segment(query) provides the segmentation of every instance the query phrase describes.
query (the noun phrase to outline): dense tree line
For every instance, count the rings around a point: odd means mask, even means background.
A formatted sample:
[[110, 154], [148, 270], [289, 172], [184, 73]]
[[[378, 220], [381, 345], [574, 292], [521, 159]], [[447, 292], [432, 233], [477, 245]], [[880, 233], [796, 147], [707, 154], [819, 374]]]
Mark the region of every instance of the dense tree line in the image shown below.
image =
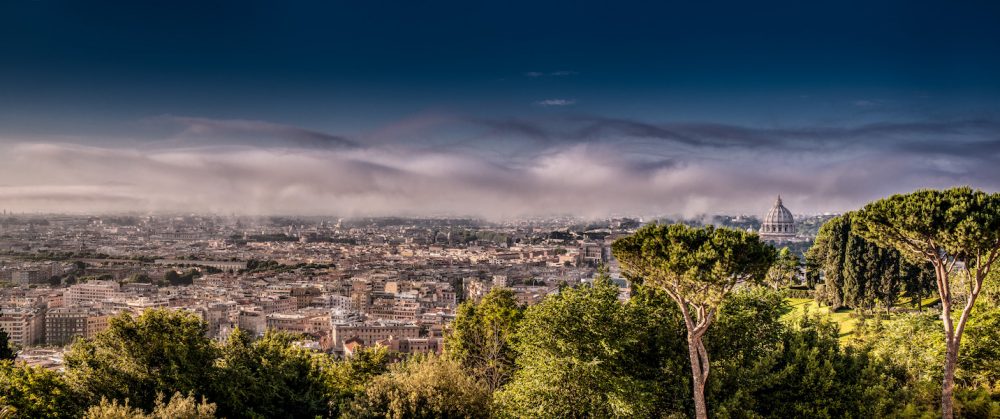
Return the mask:
[[853, 218], [855, 213], [847, 213], [827, 221], [820, 229], [814, 244], [806, 254], [806, 275], [809, 283], [816, 286], [816, 299], [824, 303], [836, 307], [848, 307], [870, 311], [878, 307], [886, 311], [898, 305], [900, 296], [904, 294], [919, 306], [920, 300], [933, 292], [934, 272], [928, 263], [915, 263], [907, 260], [894, 248], [880, 246], [867, 240], [857, 233], [857, 223]]
[[300, 270], [309, 271], [321, 270], [335, 268], [336, 266], [332, 264], [310, 263], [301, 262], [296, 264], [288, 265], [272, 260], [266, 260], [248, 259], [246, 269], [239, 271], [244, 274], [259, 273], [282, 273], [300, 271]]
[[255, 340], [240, 330], [233, 332], [227, 341], [220, 344], [206, 337], [207, 325], [194, 315], [183, 311], [149, 310], [136, 318], [124, 313], [111, 319], [108, 329], [89, 340], [79, 340], [71, 346], [65, 357], [65, 373], [59, 373], [0, 360], [0, 407], [9, 406], [22, 416], [32, 418], [119, 417], [107, 412], [144, 412], [158, 418], [174, 404], [186, 404], [222, 417], [338, 417], [346, 412], [372, 379], [386, 371], [390, 359], [383, 348], [372, 349], [344, 362], [295, 346], [297, 337], [289, 334], [270, 332]]
[[[0, 361], [0, 407], [8, 406], [24, 417], [125, 417], [114, 413], [130, 412], [128, 417], [167, 417], [164, 412], [186, 411], [185, 417], [526, 417], [682, 417], [694, 414], [686, 331], [679, 307], [666, 293], [640, 283], [628, 301], [619, 300], [617, 286], [603, 278], [593, 284], [567, 288], [531, 307], [519, 307], [509, 291], [496, 289], [479, 303], [464, 303], [444, 354], [416, 357], [398, 363], [382, 346], [363, 351], [344, 361], [296, 347], [296, 336], [271, 332], [256, 340], [238, 330], [220, 344], [205, 337], [205, 323], [182, 311], [151, 310], [138, 317], [118, 316], [97, 338], [75, 342], [67, 355], [64, 374]], [[916, 327], [906, 322], [878, 325], [869, 322], [856, 343], [843, 344], [836, 325], [821, 317], [806, 315], [788, 319], [789, 307], [782, 292], [765, 287], [741, 287], [721, 302], [712, 327], [705, 335], [705, 346], [712, 355], [712, 375], [704, 390], [708, 413], [713, 417], [920, 417], [938, 408], [933, 393], [940, 390], [939, 329], [929, 317]], [[991, 314], [970, 325], [967, 356], [959, 370], [959, 382], [979, 385], [978, 390], [959, 391], [957, 404], [966, 417], [989, 417], [999, 411], [988, 390], [1000, 377], [994, 346], [1000, 314]]]

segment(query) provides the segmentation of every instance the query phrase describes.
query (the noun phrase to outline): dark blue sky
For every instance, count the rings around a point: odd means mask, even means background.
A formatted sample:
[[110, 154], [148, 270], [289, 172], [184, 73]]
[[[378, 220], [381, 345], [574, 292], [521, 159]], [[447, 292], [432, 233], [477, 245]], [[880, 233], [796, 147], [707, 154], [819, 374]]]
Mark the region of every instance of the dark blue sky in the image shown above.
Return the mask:
[[[292, 2], [222, 1], [173, 2], [63, 1], [9, 1], [0, 6], [0, 86], [4, 99], [0, 109], [5, 125], [39, 132], [59, 126], [86, 129], [89, 122], [123, 121], [163, 114], [271, 120], [334, 131], [369, 128], [384, 121], [427, 110], [458, 110], [495, 115], [528, 115], [544, 111], [530, 105], [548, 99], [575, 101], [572, 111], [667, 120], [721, 120], [757, 124], [794, 123], [859, 117], [856, 104], [881, 101], [897, 112], [941, 114], [997, 111], [1000, 75], [1000, 2], [839, 1], [835, 2], [588, 2], [296, 1]], [[571, 72], [565, 76], [525, 77], [530, 73]]]
[[[761, 196], [789, 189], [802, 194], [802, 207], [812, 210], [848, 208], [859, 200], [909, 187], [970, 183], [990, 188], [1000, 184], [998, 173], [955, 173], [955, 150], [971, 144], [989, 158], [997, 153], [1000, 111], [1000, 3], [993, 1], [588, 2], [300, 1], [85, 1], [16, 0], [0, 3], [0, 144], [16, 153], [40, 143], [134, 151], [148, 158], [154, 149], [201, 146], [300, 147], [304, 142], [329, 140], [365, 151], [405, 145], [430, 153], [466, 153], [500, 168], [498, 174], [461, 173], [481, 180], [483, 188], [515, 188], [528, 180], [519, 177], [547, 164], [538, 160], [577, 147], [589, 147], [586, 156], [628, 160], [628, 164], [608, 163], [649, 181], [670, 171], [641, 172], [644, 168], [691, 167], [722, 159], [757, 175], [770, 169], [747, 163], [789, 148], [801, 152], [780, 161], [799, 165], [787, 173], [770, 173], [760, 181], [783, 179], [822, 164], [816, 156], [880, 159], [881, 153], [915, 152], [896, 174], [911, 181], [872, 188], [859, 195], [838, 195], [845, 178], [832, 174], [795, 185], [760, 186]], [[828, 201], [807, 192], [815, 184], [828, 185]], [[692, 192], [656, 184], [683, 199]], [[625, 143], [610, 153], [593, 147]], [[660, 205], [646, 202], [618, 210]], [[55, 187], [67, 182], [50, 179], [44, 184]]]

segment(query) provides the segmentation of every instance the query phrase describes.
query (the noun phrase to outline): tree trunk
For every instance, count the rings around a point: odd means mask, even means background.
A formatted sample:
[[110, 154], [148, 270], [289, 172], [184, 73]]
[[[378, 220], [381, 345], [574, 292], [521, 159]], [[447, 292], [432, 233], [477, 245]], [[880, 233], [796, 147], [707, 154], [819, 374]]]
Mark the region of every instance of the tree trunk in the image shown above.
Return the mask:
[[941, 317], [945, 333], [946, 349], [945, 366], [942, 389], [942, 418], [947, 419], [953, 419], [953, 412], [954, 375], [957, 358], [957, 340], [955, 336], [955, 331], [952, 316], [951, 299], [949, 273], [942, 262], [938, 261], [934, 263], [938, 289], [942, 310]]
[[952, 342], [947, 342], [947, 348], [942, 391], [942, 417], [945, 419], [952, 419], [954, 416], [953, 408], [954, 390], [954, 378], [958, 355], [958, 348], [956, 344]]
[[692, 385], [693, 389], [693, 396], [695, 404], [695, 417], [698, 419], [708, 419], [707, 410], [704, 396], [704, 392], [707, 376], [707, 367], [708, 363], [707, 354], [705, 350], [700, 337], [698, 338], [689, 338], [688, 341], [689, 354], [693, 381]]

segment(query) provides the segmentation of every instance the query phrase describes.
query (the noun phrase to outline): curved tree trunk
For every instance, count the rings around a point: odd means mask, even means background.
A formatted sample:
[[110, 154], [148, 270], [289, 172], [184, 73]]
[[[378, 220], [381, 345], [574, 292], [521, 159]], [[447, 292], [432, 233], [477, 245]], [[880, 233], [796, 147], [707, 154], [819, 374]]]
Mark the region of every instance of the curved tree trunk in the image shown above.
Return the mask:
[[695, 306], [693, 311], [697, 316], [697, 321], [692, 315], [692, 310], [689, 310], [689, 303], [676, 295], [668, 293], [678, 305], [684, 320], [687, 333], [687, 339], [692, 376], [692, 386], [696, 417], [698, 419], [708, 419], [706, 403], [703, 395], [710, 370], [710, 365], [708, 353], [703, 343], [703, 337], [712, 321], [714, 314], [714, 309], [709, 309], [704, 306]]
[[704, 393], [709, 371], [709, 362], [707, 352], [704, 347], [701, 337], [689, 337], [688, 342], [689, 354], [693, 379], [692, 383], [693, 397], [695, 405], [695, 417], [698, 419], [708, 419], [707, 410]]

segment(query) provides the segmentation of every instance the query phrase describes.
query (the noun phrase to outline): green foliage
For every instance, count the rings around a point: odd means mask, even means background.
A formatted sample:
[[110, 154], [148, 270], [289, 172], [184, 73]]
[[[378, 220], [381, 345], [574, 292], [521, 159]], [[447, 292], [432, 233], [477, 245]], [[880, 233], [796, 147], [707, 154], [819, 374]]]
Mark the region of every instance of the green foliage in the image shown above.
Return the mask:
[[[908, 390], [907, 405], [898, 412], [900, 417], [934, 417], [939, 415], [942, 376], [941, 361], [946, 351], [940, 318], [933, 314], [923, 313], [897, 314], [891, 322], [867, 322], [857, 330], [855, 339], [850, 342], [852, 346], [868, 350], [872, 357], [899, 365], [906, 373]], [[963, 344], [963, 349], [955, 379], [966, 387], [955, 392], [957, 415], [963, 417], [996, 417], [998, 405], [992, 399], [996, 397], [1000, 367], [996, 344], [1000, 336], [1000, 308], [984, 305], [981, 311], [970, 322]]]
[[857, 215], [859, 226], [858, 232], [867, 239], [887, 247], [896, 248], [912, 261], [920, 263], [944, 255], [967, 261], [973, 268], [978, 260], [985, 263], [987, 255], [995, 252], [1000, 243], [1000, 193], [988, 194], [965, 186], [946, 190], [922, 190], [908, 194], [899, 194], [868, 204]]
[[482, 418], [489, 417], [490, 409], [490, 392], [483, 383], [467, 373], [457, 361], [450, 358], [431, 355], [426, 357], [420, 357], [396, 364], [386, 373], [375, 378], [367, 387], [363, 397], [355, 405], [351, 413], [346, 416], [352, 417], [371, 417], [396, 419], [417, 418]]
[[[795, 323], [787, 325], [780, 330], [762, 336], [764, 344], [743, 344], [730, 348], [741, 355], [722, 357], [719, 382], [725, 384], [711, 393], [716, 402], [715, 415], [719, 417], [802, 417], [819, 418], [862, 417], [884, 417], [898, 410], [905, 399], [904, 384], [905, 375], [893, 366], [871, 358], [863, 351], [839, 348], [838, 326], [827, 319], [804, 315]], [[777, 313], [756, 304], [748, 311], [759, 315], [747, 317], [746, 306], [735, 312], [745, 320], [756, 319], [768, 321]], [[734, 318], [725, 322], [743, 323]], [[720, 314], [720, 325], [725, 321]]]
[[939, 390], [942, 377], [941, 364], [945, 350], [939, 317], [928, 313], [902, 313], [895, 316], [891, 322], [863, 322], [856, 328], [854, 337], [850, 343], [857, 348], [864, 348], [877, 358], [897, 364], [907, 373], [911, 383], [924, 382], [936, 384]]
[[148, 274], [144, 273], [137, 273], [131, 275], [122, 282], [124, 283], [145, 283], [147, 284], [152, 282]]
[[[984, 281], [1000, 256], [1000, 193], [988, 194], [965, 186], [946, 190], [923, 190], [903, 195], [895, 195], [869, 204], [856, 215], [859, 234], [880, 245], [897, 249], [912, 262], [930, 262], [935, 267], [935, 277], [941, 303], [945, 345], [944, 370], [942, 392], [942, 413], [946, 419], [953, 416], [955, 374], [964, 330], [967, 325]], [[956, 320], [952, 315], [952, 305], [963, 294], [964, 306]], [[962, 294], [953, 293], [952, 273], [957, 273], [958, 286], [964, 289]]]
[[98, 404], [90, 406], [83, 417], [86, 419], [144, 419], [148, 416], [140, 409], [134, 408], [130, 406], [127, 400], [121, 404], [116, 401], [109, 401], [103, 397]]
[[1000, 390], [1000, 335], [1000, 307], [980, 304], [968, 326], [963, 341], [962, 356], [959, 361], [959, 368], [956, 379], [968, 385]]
[[214, 399], [220, 404], [220, 415], [227, 417], [311, 417], [325, 415], [329, 409], [325, 382], [319, 356], [293, 344], [297, 336], [282, 332], [269, 331], [260, 339], [253, 342], [247, 333], [237, 329], [230, 336], [222, 351], [222, 356], [219, 365], [219, 379], [216, 386]]
[[782, 335], [788, 327], [780, 321], [791, 309], [783, 293], [759, 287], [741, 289], [731, 294], [720, 307], [718, 319], [713, 329], [706, 334], [707, 346], [716, 359], [715, 366], [720, 380], [711, 387], [725, 393], [741, 387], [741, 380], [756, 379], [753, 375], [743, 376], [743, 372], [768, 354], [779, 348]]
[[91, 340], [79, 340], [66, 355], [67, 379], [91, 403], [97, 403], [104, 397], [112, 404], [128, 401], [131, 408], [150, 411], [156, 407], [157, 395], [178, 392], [196, 397], [207, 397], [217, 403], [219, 414], [226, 417], [309, 417], [335, 415], [355, 397], [373, 377], [386, 371], [387, 355], [385, 350], [362, 351], [350, 360], [338, 362], [294, 345], [297, 336], [271, 331], [255, 341], [239, 330], [234, 331], [223, 346], [205, 338], [205, 323], [189, 313], [164, 310], [148, 310], [137, 318], [124, 314], [112, 319], [108, 329]]
[[39, 367], [26, 366], [22, 364], [16, 365], [10, 361], [0, 361], [0, 406], [5, 406], [16, 412], [20, 417], [37, 418], [70, 418], [78, 416], [81, 409], [78, 399], [70, 387], [58, 373]]
[[391, 360], [387, 348], [383, 346], [374, 346], [355, 352], [353, 356], [345, 360], [337, 362], [327, 360], [323, 366], [322, 372], [327, 391], [327, 398], [332, 416], [337, 416], [342, 412], [349, 411], [353, 402], [364, 395], [367, 386], [376, 377], [387, 372]]
[[760, 288], [746, 288], [734, 293], [720, 307], [718, 321], [706, 337], [708, 348], [713, 354], [713, 380], [708, 390], [708, 397], [716, 417], [879, 417], [898, 409], [904, 376], [890, 364], [871, 359], [862, 351], [840, 348], [839, 343], [839, 327], [827, 318], [805, 314], [791, 322], [781, 321], [791, 309], [782, 293]]
[[68, 380], [94, 403], [104, 397], [114, 400], [129, 400], [137, 407], [149, 410], [153, 407], [158, 393], [170, 394], [178, 392], [202, 395], [216, 376], [215, 360], [218, 356], [218, 349], [206, 335], [206, 324], [194, 315], [186, 312], [158, 309], [146, 311], [136, 318], [124, 313], [109, 320], [109, 327], [91, 340], [79, 340], [73, 344], [65, 357]]
[[184, 396], [176, 392], [171, 398], [168, 403], [164, 403], [162, 393], [158, 396], [152, 412], [147, 415], [143, 410], [131, 407], [128, 401], [120, 403], [102, 398], [99, 403], [90, 407], [84, 415], [84, 419], [215, 419], [216, 405], [203, 399], [199, 402], [193, 395]]
[[766, 277], [767, 284], [775, 289], [779, 289], [795, 285], [800, 263], [799, 257], [791, 252], [788, 247], [784, 247], [778, 252], [774, 263], [769, 270]]
[[[648, 347], [660, 337], [649, 332], [661, 328], [663, 323], [652, 328], [647, 321], [662, 319], [663, 314], [646, 307], [634, 310], [618, 301], [618, 288], [606, 280], [574, 288], [565, 288], [557, 295], [549, 296], [541, 303], [528, 308], [519, 328], [516, 341], [518, 369], [512, 381], [494, 395], [502, 415], [517, 417], [600, 417], [649, 416], [667, 403], [659, 403], [655, 394], [664, 362], [658, 355], [661, 346]], [[675, 314], [671, 322], [676, 342], [678, 319]], [[673, 380], [670, 376], [666, 389], [678, 390]], [[672, 370], [676, 371], [679, 363], [675, 362]], [[641, 314], [653, 314], [646, 319]]]
[[761, 281], [776, 258], [774, 248], [761, 241], [756, 234], [731, 229], [708, 227], [694, 228], [680, 224], [668, 225], [649, 225], [640, 229], [633, 235], [614, 241], [613, 252], [625, 273], [648, 284], [665, 290], [673, 297], [693, 306], [717, 307], [736, 283]]
[[496, 389], [508, 382], [514, 370], [515, 354], [513, 348], [515, 330], [523, 315], [523, 310], [517, 303], [513, 291], [505, 288], [496, 288], [490, 291], [478, 304], [469, 300], [459, 307], [456, 318], [451, 325], [452, 331], [447, 337], [445, 346], [449, 356], [453, 357], [468, 371], [486, 384], [491, 391]]
[[164, 276], [164, 282], [171, 286], [181, 286], [193, 284], [193, 280], [201, 275], [199, 271], [195, 269], [191, 269], [182, 273], [169, 269]]
[[822, 292], [817, 294], [818, 300], [835, 307], [845, 306], [870, 310], [878, 305], [888, 310], [896, 305], [902, 290], [917, 302], [931, 291], [933, 284], [933, 268], [925, 263], [914, 264], [904, 259], [895, 248], [883, 247], [867, 240], [858, 234], [858, 226], [852, 212], [831, 219], [821, 227], [814, 244], [806, 254], [807, 277], [815, 284], [823, 277]]
[[676, 304], [662, 291], [649, 286], [637, 285], [633, 287], [631, 299], [625, 304], [626, 312], [622, 327], [633, 329], [630, 333], [635, 337], [623, 349], [628, 353], [625, 364], [630, 375], [656, 389], [651, 393], [654, 412], [672, 412], [678, 415], [691, 410], [691, 390], [690, 371], [684, 322]]
[[[628, 303], [618, 303], [612, 288], [598, 285], [569, 288], [528, 309], [519, 329], [526, 335], [518, 341], [518, 369], [513, 380], [494, 396], [500, 417], [601, 417], [690, 415], [692, 408], [685, 329], [675, 304], [661, 292], [639, 285]], [[790, 309], [781, 293], [763, 288], [740, 288], [721, 303], [715, 325], [705, 337], [708, 350], [713, 354], [712, 379], [706, 391], [713, 417], [882, 417], [900, 410], [907, 399], [905, 373], [891, 363], [872, 357], [863, 349], [840, 348], [837, 325], [824, 318], [804, 316], [789, 324], [781, 320]]]
[[9, 336], [6, 331], [0, 329], [0, 361], [4, 361], [7, 360], [12, 361], [17, 358], [17, 354], [12, 347], [9, 340]]
[[681, 313], [686, 328], [696, 417], [703, 419], [709, 414], [703, 397], [710, 370], [709, 352], [704, 345], [703, 337], [712, 323], [718, 307], [737, 284], [756, 283], [762, 281], [776, 258], [774, 248], [760, 240], [756, 234], [723, 228], [717, 229], [712, 226], [697, 228], [677, 224], [669, 226], [651, 225], [639, 229], [634, 235], [617, 240], [611, 248], [625, 273], [663, 291], [675, 301]]

